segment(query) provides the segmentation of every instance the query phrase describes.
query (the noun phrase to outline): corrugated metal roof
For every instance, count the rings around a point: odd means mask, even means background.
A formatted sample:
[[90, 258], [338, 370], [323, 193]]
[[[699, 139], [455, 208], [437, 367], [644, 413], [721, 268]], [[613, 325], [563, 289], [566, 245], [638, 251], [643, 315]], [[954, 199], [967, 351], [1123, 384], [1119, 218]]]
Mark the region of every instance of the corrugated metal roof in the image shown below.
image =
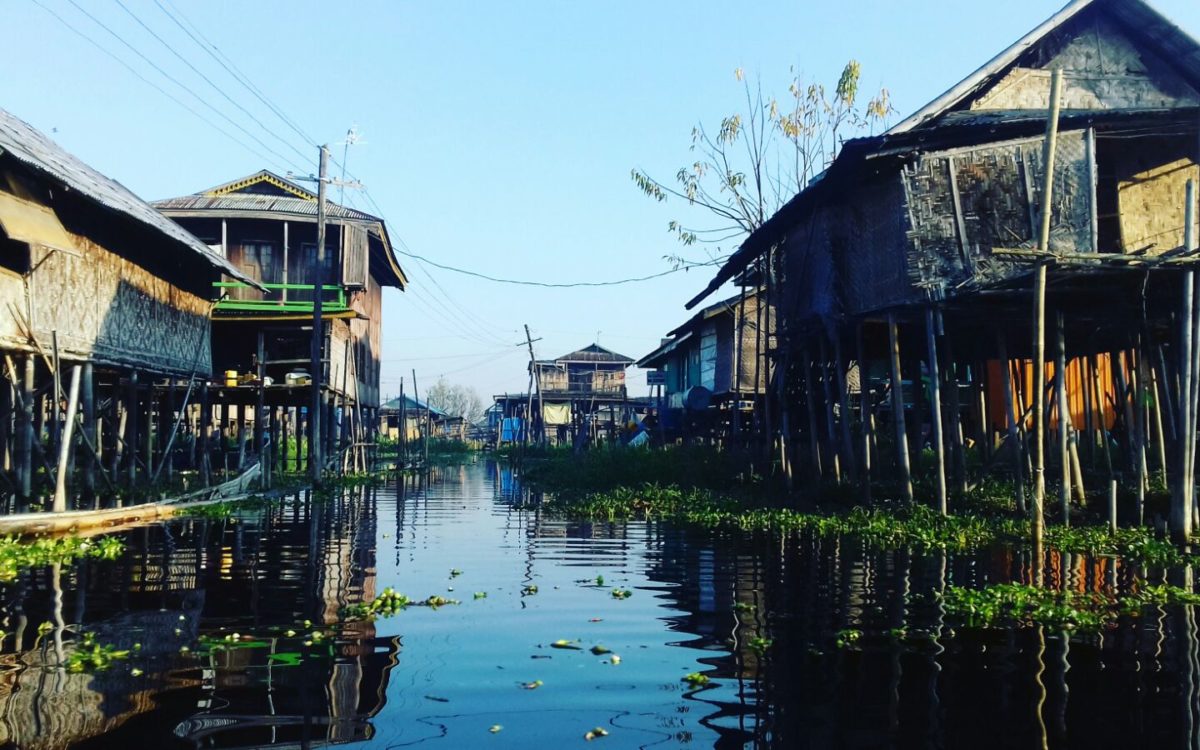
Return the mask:
[[119, 212], [148, 226], [193, 251], [219, 270], [241, 281], [250, 282], [242, 273], [180, 226], [163, 215], [118, 182], [100, 173], [61, 147], [42, 133], [5, 110], [0, 109], [0, 151], [51, 177], [108, 209]]
[[[233, 194], [217, 196], [196, 194], [154, 201], [150, 204], [161, 211], [189, 211], [240, 212], [244, 211], [269, 212], [317, 219], [318, 202], [294, 197], [256, 194]], [[345, 219], [380, 224], [380, 218], [327, 201], [327, 218], [332, 219]]]
[[551, 365], [572, 362], [633, 364], [633, 359], [616, 353], [597, 344], [593, 344], [579, 350], [563, 355], [552, 360], [539, 362], [541, 364]]
[[[295, 183], [267, 170], [261, 170], [256, 173], [194, 194], [153, 201], [151, 205], [169, 216], [183, 217], [210, 214], [215, 217], [264, 218], [281, 221], [290, 217], [315, 223], [318, 215], [318, 203], [315, 196]], [[396, 258], [384, 220], [379, 217], [334, 203], [326, 200], [327, 220], [337, 223], [353, 222], [364, 225], [367, 231], [382, 241], [382, 252], [371, 249], [372, 266], [379, 275], [380, 283], [402, 289], [407, 287], [408, 279]], [[263, 181], [309, 197], [244, 191], [250, 184]]]

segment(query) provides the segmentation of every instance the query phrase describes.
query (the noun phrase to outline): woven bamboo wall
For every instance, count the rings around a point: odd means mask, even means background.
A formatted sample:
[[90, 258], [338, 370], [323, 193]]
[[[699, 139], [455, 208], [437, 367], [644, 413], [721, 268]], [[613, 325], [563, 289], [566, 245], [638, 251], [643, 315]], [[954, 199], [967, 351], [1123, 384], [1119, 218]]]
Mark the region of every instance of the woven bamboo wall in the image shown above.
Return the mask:
[[[1001, 281], [1023, 272], [1023, 267], [993, 258], [992, 248], [1030, 246], [1034, 243], [1043, 182], [1042, 138], [924, 154], [903, 171], [909, 219], [907, 266], [909, 284], [916, 289], [927, 289], [936, 297], [946, 290]], [[1083, 131], [1060, 133], [1055, 167], [1050, 244], [1055, 251], [1086, 252], [1091, 251], [1091, 205], [1093, 195], [1088, 142]]]
[[101, 364], [138, 368], [164, 374], [211, 375], [209, 302], [176, 286], [86, 238], [75, 235], [76, 253], [53, 251], [36, 245], [31, 248], [31, 265], [34, 269], [28, 279], [28, 300], [20, 276], [0, 274], [0, 301], [6, 306], [0, 312], [0, 347], [25, 348], [29, 343], [21, 328], [27, 321], [44, 348], [56, 330], [61, 354], [68, 359], [91, 359]]

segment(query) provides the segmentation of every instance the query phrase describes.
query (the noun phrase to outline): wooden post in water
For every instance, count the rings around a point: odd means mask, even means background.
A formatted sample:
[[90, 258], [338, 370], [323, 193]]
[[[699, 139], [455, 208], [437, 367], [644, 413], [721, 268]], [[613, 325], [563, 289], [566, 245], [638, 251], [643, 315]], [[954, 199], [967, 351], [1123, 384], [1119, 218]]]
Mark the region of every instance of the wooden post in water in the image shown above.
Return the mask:
[[53, 512], [62, 512], [66, 511], [67, 478], [69, 459], [73, 444], [73, 432], [79, 397], [81, 374], [81, 365], [75, 365], [72, 370], [65, 425], [61, 436], [57, 467], [56, 484], [52, 508]]
[[1071, 421], [1066, 386], [1066, 365], [1067, 367], [1064, 313], [1060, 309], [1056, 314], [1056, 332], [1055, 389], [1058, 417], [1058, 433], [1060, 468], [1060, 509], [1064, 526], [1069, 526], [1070, 518], [1071, 467], [1069, 439]]
[[253, 435], [256, 454], [260, 463], [260, 486], [265, 489], [270, 485], [269, 459], [267, 453], [266, 432], [264, 428], [265, 392], [265, 347], [264, 332], [260, 330], [257, 336], [256, 358], [257, 370], [255, 374], [257, 379], [256, 402], [254, 416]]
[[[944, 364], [942, 371], [948, 391], [949, 413], [945, 428], [949, 430], [950, 457], [953, 464], [953, 473], [955, 491], [961, 498], [967, 491], [965, 440], [961, 417], [962, 408], [959, 390], [959, 372], [953, 349], [952, 337], [945, 333], [943, 314], [939, 310], [936, 314], [937, 329], [942, 337]], [[984, 448], [982, 440], [979, 448], [982, 455]]]
[[1003, 332], [997, 332], [997, 350], [1001, 361], [1002, 381], [1005, 394], [1005, 408], [1008, 442], [1012, 454], [1017, 508], [1023, 514], [1027, 512], [1025, 498], [1024, 475], [1023, 467], [1024, 459], [1020, 444], [1021, 439], [1019, 426], [1020, 412], [1014, 403], [1011, 363], [1008, 357], [1006, 339]]
[[816, 416], [815, 397], [812, 380], [814, 368], [809, 349], [806, 345], [802, 350], [801, 355], [804, 368], [804, 380], [810, 454], [810, 474], [813, 481], [818, 482], [823, 476], [820, 441]]
[[[94, 364], [88, 360], [82, 365], [81, 378], [81, 404], [83, 420], [82, 426], [84, 440], [97, 451], [101, 450], [97, 434], [97, 424], [95, 402]], [[98, 456], [88, 449], [83, 456], [82, 467], [84, 498], [89, 505], [95, 497], [96, 473]]]
[[892, 388], [893, 417], [895, 425], [897, 462], [904, 500], [909, 503], [913, 503], [913, 488], [907, 434], [905, 422], [898, 324], [894, 313], [888, 313], [888, 326]]
[[859, 322], [856, 328], [856, 355], [859, 374], [861, 445], [860, 468], [863, 497], [864, 502], [870, 503], [871, 499], [871, 443], [873, 423], [871, 409], [868, 369], [865, 357], [864, 332], [864, 323]]
[[[839, 421], [843, 459], [843, 468], [851, 478], [857, 473], [856, 462], [851, 426], [851, 406], [846, 377], [847, 362], [844, 358], [841, 337], [842, 332], [840, 326], [833, 336], [834, 350], [834, 368], [838, 392], [840, 416]], [[862, 381], [860, 372], [860, 389]]]
[[1108, 512], [1110, 532], [1114, 534], [1117, 530], [1117, 505], [1118, 485], [1116, 479], [1111, 479], [1109, 484], [1108, 501]]
[[33, 466], [33, 446], [34, 436], [33, 431], [34, 415], [35, 371], [36, 363], [33, 355], [27, 355], [24, 359], [24, 372], [22, 394], [21, 416], [18, 431], [18, 448], [20, 473], [19, 482], [20, 508], [25, 509], [32, 494]]
[[939, 371], [935, 315], [932, 305], [925, 310], [928, 365], [931, 393], [930, 397], [932, 438], [934, 444], [935, 468], [936, 507], [941, 515], [947, 515], [948, 510], [945, 468], [945, 443], [942, 417], [940, 375]]
[[136, 486], [137, 480], [138, 446], [139, 434], [138, 423], [139, 413], [138, 374], [137, 370], [131, 370], [129, 374], [126, 397], [126, 413], [125, 454], [128, 485], [131, 489]]
[[[1195, 286], [1196, 272], [1188, 270], [1183, 274], [1183, 296], [1180, 316], [1181, 326], [1180, 362], [1179, 366], [1180, 380], [1178, 404], [1179, 423], [1177, 448], [1179, 465], [1171, 512], [1171, 531], [1177, 541], [1188, 541], [1192, 532], [1192, 508], [1194, 489], [1193, 462], [1193, 450], [1196, 427], [1191, 394], [1193, 390], [1193, 348], [1198, 343], [1193, 340], [1193, 327], [1192, 322], [1195, 312]], [[1186, 186], [1184, 249], [1190, 251], [1196, 248], [1196, 181], [1188, 180]]]
[[[1035, 431], [1034, 452], [1034, 494], [1032, 512], [1032, 534], [1035, 550], [1035, 585], [1042, 585], [1042, 559], [1043, 513], [1045, 494], [1045, 389], [1045, 302], [1047, 275], [1047, 263], [1043, 260], [1036, 263], [1033, 296], [1034, 409], [1033, 418]], [[1045, 173], [1041, 202], [1040, 229], [1038, 249], [1049, 252], [1050, 229], [1053, 205], [1052, 200], [1062, 77], [1062, 68], [1055, 68], [1052, 74], [1049, 114], [1042, 164]]]
[[[818, 337], [821, 375], [825, 416], [826, 438], [828, 449], [828, 454], [831, 458], [833, 475], [836, 483], [840, 484], [842, 479], [841, 472], [841, 458], [839, 451], [833, 407], [834, 401], [831, 373], [825, 334], [821, 332]], [[768, 435], [766, 439], [770, 440], [772, 436]]]
[[211, 458], [210, 435], [212, 418], [209, 385], [206, 377], [200, 384], [200, 414], [197, 438], [200, 446], [200, 474], [203, 487], [211, 486]]

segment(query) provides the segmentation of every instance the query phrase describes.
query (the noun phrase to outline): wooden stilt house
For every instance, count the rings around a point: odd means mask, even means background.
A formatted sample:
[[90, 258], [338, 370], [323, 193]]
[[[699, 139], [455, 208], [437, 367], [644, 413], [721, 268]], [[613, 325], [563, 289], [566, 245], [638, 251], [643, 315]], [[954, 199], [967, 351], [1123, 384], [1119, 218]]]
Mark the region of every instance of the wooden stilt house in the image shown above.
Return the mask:
[[[72, 501], [89, 508], [99, 492], [111, 497], [160, 474], [164, 445], [188, 386], [211, 375], [210, 315], [215, 297], [213, 283], [225, 277], [253, 287], [253, 281], [216, 252], [113, 180], [100, 174], [21, 120], [0, 109], [0, 351], [4, 380], [0, 392], [0, 488], [23, 509], [36, 491], [79, 470], [79, 482], [72, 485]], [[181, 382], [175, 402], [158, 402], [153, 384]], [[82, 416], [80, 430], [72, 430], [75, 420], [69, 409]], [[61, 510], [65, 487], [59, 486], [57, 507]]]
[[[908, 443], [914, 465], [925, 447], [933, 448], [937, 472], [955, 474], [962, 488], [966, 451], [979, 451], [989, 466], [994, 445], [1026, 445], [1035, 393], [1032, 303], [1037, 265], [1046, 266], [1047, 424], [1055, 434], [1051, 459], [1068, 472], [1081, 462], [1146, 481], [1149, 468], [1181, 470], [1170, 458], [1180, 434], [1172, 421], [1187, 413], [1196, 390], [1178, 392], [1186, 346], [1181, 336], [1181, 288], [1192, 269], [1195, 201], [1186, 185], [1200, 178], [1200, 45], [1141, 0], [1075, 0], [972, 74], [880, 136], [848, 141], [825, 173], [752, 234], [689, 308], [755, 264], [766, 268], [764, 296], [778, 311], [778, 328], [769, 347], [776, 361], [768, 425], [786, 471], [804, 455], [812, 472], [837, 476], [871, 467], [870, 453], [883, 450], [889, 462], [908, 463], [898, 443]], [[864, 365], [864, 393], [852, 398], [843, 379], [853, 361]], [[1051, 116], [1052, 76], [1062, 75], [1057, 116]], [[1065, 430], [1058, 414], [1071, 414]]]
[[[224, 378], [213, 399], [224, 412], [221, 428], [241, 446], [245, 442], [242, 433], [252, 424], [259, 430], [253, 445], [261, 445], [264, 430], [272, 437], [265, 442], [279, 449], [270, 457], [283, 468], [300, 470], [308, 452], [294, 441], [305, 439], [309, 392], [314, 295], [320, 293], [323, 311], [321, 397], [325, 411], [320, 438], [327, 446], [361, 444], [378, 423], [383, 286], [404, 289], [408, 282], [394, 255], [383, 219], [347, 207], [328, 202], [325, 258], [321, 290], [316, 290], [318, 196], [293, 182], [265, 170], [191, 195], [157, 201], [152, 205], [196, 235], [255, 285], [232, 277], [213, 284], [220, 297], [213, 311], [212, 370]], [[257, 421], [246, 417], [243, 409], [258, 402], [260, 386], [266, 417]]]

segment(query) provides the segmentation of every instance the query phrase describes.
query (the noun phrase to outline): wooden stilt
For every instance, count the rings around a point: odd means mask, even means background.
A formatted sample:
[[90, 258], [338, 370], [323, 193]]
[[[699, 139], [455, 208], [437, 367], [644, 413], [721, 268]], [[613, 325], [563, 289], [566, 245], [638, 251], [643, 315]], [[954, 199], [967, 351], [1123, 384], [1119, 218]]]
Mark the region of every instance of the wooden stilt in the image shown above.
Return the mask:
[[893, 414], [896, 436], [897, 465], [904, 500], [909, 503], [913, 502], [913, 489], [908, 447], [908, 439], [905, 421], [898, 325], [894, 313], [888, 313], [888, 320]]
[[18, 507], [22, 510], [28, 507], [28, 502], [32, 495], [33, 476], [34, 406], [35, 380], [35, 361], [33, 355], [27, 355], [24, 359], [24, 365], [22, 403], [18, 449], [19, 467], [19, 490], [20, 500]]
[[132, 369], [129, 374], [126, 397], [126, 419], [125, 446], [126, 472], [128, 485], [132, 489], [137, 483], [137, 465], [138, 461], [139, 423], [138, 372]]
[[69, 460], [74, 444], [73, 433], [80, 391], [81, 365], [75, 365], [72, 369], [65, 424], [61, 434], [57, 467], [56, 483], [52, 507], [52, 512], [65, 512], [67, 508], [67, 480]]
[[[1092, 355], [1091, 360], [1091, 369], [1093, 385], [1093, 390], [1096, 395], [1096, 406], [1095, 410], [1096, 420], [1096, 437], [1108, 476], [1112, 477], [1114, 470], [1107, 432], [1106, 413], [1107, 409], [1105, 392], [1100, 379], [1099, 355]], [[1111, 372], [1112, 366], [1110, 358], [1109, 363]]]
[[1066, 369], [1067, 365], [1066, 352], [1064, 315], [1061, 310], [1056, 313], [1056, 332], [1055, 389], [1058, 417], [1058, 432], [1060, 471], [1060, 486], [1059, 491], [1060, 509], [1063, 525], [1069, 525], [1070, 519], [1071, 466], [1069, 442], [1071, 416], [1067, 399], [1066, 380]]
[[240, 403], [236, 405], [236, 420], [235, 432], [238, 446], [237, 451], [237, 458], [236, 469], [239, 473], [244, 469], [246, 461], [246, 406]]
[[142, 447], [144, 456], [145, 478], [149, 484], [152, 477], [156, 476], [154, 457], [154, 437], [156, 432], [154, 388], [152, 380], [148, 377], [145, 386], [144, 409], [142, 415], [142, 423], [144, 430]]
[[946, 515], [948, 511], [946, 477], [945, 472], [946, 456], [941, 404], [941, 388], [939, 370], [935, 314], [933, 308], [928, 307], [925, 314], [929, 377], [931, 392], [930, 397], [932, 438], [935, 458], [935, 506], [942, 515]]
[[825, 334], [818, 334], [821, 377], [825, 416], [826, 440], [834, 481], [840, 484], [842, 479], [841, 470], [841, 458], [833, 409], [834, 399], [831, 373]]
[[813, 379], [814, 364], [807, 347], [802, 350], [804, 371], [805, 392], [811, 467], [810, 465], [811, 476], [814, 481], [819, 481], [824, 475], [821, 457], [820, 436], [817, 424]]
[[[85, 442], [99, 450], [101, 445], [98, 434], [95, 401], [94, 364], [86, 361], [82, 366], [81, 383], [82, 431]], [[96, 469], [99, 457], [85, 450], [82, 461], [82, 475], [84, 507], [91, 507], [96, 497]]]
[[873, 421], [872, 417], [868, 367], [865, 355], [864, 334], [864, 325], [861, 321], [856, 327], [856, 355], [859, 377], [860, 399], [860, 476], [864, 502], [871, 502], [871, 485], [872, 437]]
[[1012, 454], [1017, 508], [1023, 515], [1027, 511], [1026, 506], [1023, 470], [1024, 464], [1023, 452], [1020, 445], [1019, 413], [1014, 403], [1014, 397], [1011, 364], [1008, 358], [1006, 340], [1003, 333], [997, 333], [997, 349], [1001, 362], [1002, 380], [1005, 396], [1005, 404], [1007, 431], [1007, 441]]
[[212, 418], [209, 383], [205, 378], [200, 385], [200, 412], [198, 436], [200, 447], [200, 473], [202, 484], [206, 487], [211, 486], [211, 453], [210, 436], [212, 429]]
[[851, 407], [846, 378], [846, 371], [848, 364], [843, 355], [840, 327], [833, 337], [835, 385], [838, 391], [839, 409], [840, 413], [839, 419], [842, 461], [841, 465], [849, 477], [856, 476], [856, 461], [851, 424]]
[[945, 366], [942, 370], [945, 378], [948, 391], [949, 413], [945, 422], [949, 437], [955, 490], [960, 497], [967, 493], [966, 455], [965, 440], [961, 416], [962, 406], [960, 396], [959, 370], [954, 353], [952, 337], [945, 333], [941, 311], [937, 311], [937, 328], [942, 337]]

